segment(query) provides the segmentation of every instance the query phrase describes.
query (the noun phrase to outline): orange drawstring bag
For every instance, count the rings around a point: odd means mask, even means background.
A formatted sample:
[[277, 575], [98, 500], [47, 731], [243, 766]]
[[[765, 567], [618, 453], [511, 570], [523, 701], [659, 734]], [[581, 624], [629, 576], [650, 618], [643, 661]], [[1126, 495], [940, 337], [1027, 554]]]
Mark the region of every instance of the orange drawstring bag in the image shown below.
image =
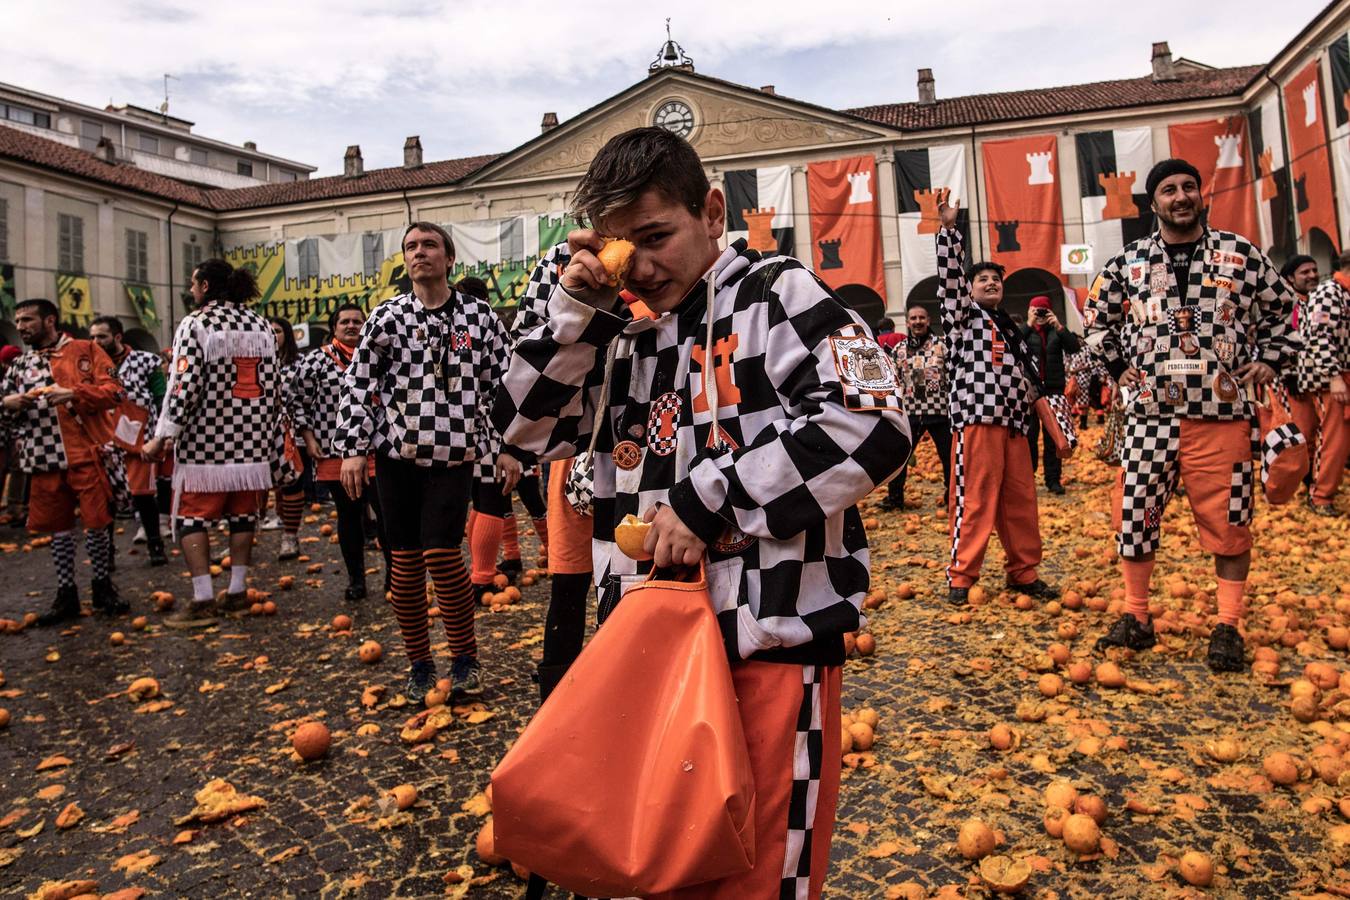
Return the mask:
[[649, 579], [630, 590], [579, 656], [492, 774], [494, 852], [563, 888], [590, 897], [646, 896], [750, 871], [754, 862], [754, 783], [728, 662], [704, 578], [692, 582]]

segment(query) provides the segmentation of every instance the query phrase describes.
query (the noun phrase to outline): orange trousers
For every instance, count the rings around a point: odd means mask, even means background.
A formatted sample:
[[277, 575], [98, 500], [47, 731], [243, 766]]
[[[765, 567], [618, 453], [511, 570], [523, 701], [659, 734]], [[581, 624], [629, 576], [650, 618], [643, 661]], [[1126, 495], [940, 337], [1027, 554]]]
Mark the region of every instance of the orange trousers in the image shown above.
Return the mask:
[[1296, 425], [1308, 440], [1312, 469], [1313, 482], [1310, 491], [1310, 501], [1315, 505], [1328, 505], [1333, 503], [1350, 453], [1350, 423], [1347, 419], [1350, 410], [1332, 398], [1329, 391], [1290, 395], [1290, 408]]
[[1042, 553], [1035, 483], [1027, 438], [1003, 426], [972, 424], [953, 432], [951, 492], [948, 505], [951, 546], [948, 580], [951, 587], [966, 588], [978, 581], [990, 536], [996, 531], [1005, 553], [1007, 579], [1014, 584], [1025, 584], [1035, 580]]
[[578, 515], [565, 497], [564, 486], [572, 465], [572, 459], [552, 461], [549, 476], [547, 503], [547, 525], [549, 537], [548, 568], [551, 574], [588, 574], [592, 572], [592, 544], [593, 518]]
[[662, 894], [648, 900], [739, 900], [788, 897], [815, 900], [821, 896], [827, 871], [841, 775], [841, 748], [835, 732], [841, 713], [841, 668], [751, 661], [732, 663], [732, 679], [739, 705], [756, 792], [754, 817], [756, 844], [755, 864], [750, 872]]

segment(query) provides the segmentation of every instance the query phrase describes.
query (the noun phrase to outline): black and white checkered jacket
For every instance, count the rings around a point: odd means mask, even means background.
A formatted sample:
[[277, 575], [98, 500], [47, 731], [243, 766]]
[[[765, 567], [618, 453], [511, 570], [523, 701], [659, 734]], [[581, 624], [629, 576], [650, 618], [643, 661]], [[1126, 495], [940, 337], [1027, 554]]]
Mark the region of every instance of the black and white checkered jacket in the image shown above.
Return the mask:
[[[870, 584], [867, 539], [854, 503], [891, 475], [909, 452], [908, 431], [890, 362], [858, 318], [797, 260], [784, 257], [762, 260], [737, 240], [714, 264], [717, 309], [712, 352], [706, 351], [706, 281], [700, 281], [677, 310], [652, 320], [600, 311], [554, 287], [543, 323], [519, 343], [494, 407], [494, 419], [507, 443], [549, 460], [572, 456], [588, 445], [602, 384], [607, 346], [618, 342], [595, 460], [594, 563], [603, 616], [651, 565], [625, 557], [614, 543], [614, 527], [628, 514], [642, 515], [659, 503], [666, 504], [708, 545], [707, 578], [730, 658], [826, 663], [842, 661], [842, 634], [858, 628], [860, 603]], [[730, 440], [729, 447], [710, 447], [712, 418], [703, 389], [704, 362], [713, 363], [718, 392], [718, 421]], [[612, 454], [617, 445], [633, 459], [632, 468], [618, 468]]]
[[959, 230], [943, 228], [936, 235], [939, 298], [950, 389], [949, 406], [952, 429], [958, 429], [969, 424], [985, 424], [1008, 427], [1019, 433], [1028, 434], [1032, 415], [1033, 389], [990, 315], [972, 299], [964, 270], [963, 238]]
[[[372, 310], [345, 376], [346, 388], [341, 397], [334, 447], [342, 457], [362, 456], [371, 452], [424, 465], [457, 465], [490, 455], [487, 411], [509, 355], [507, 331], [496, 314], [486, 302], [455, 291], [444, 306], [430, 311], [411, 293], [392, 298]], [[442, 377], [437, 378], [436, 363], [439, 359]]]
[[947, 418], [949, 414], [949, 391], [944, 341], [931, 332], [919, 341], [909, 338], [895, 344], [893, 353], [905, 411], [908, 416], [924, 418]]
[[122, 384], [129, 400], [149, 412], [144, 434], [150, 435], [154, 433], [161, 401], [156, 400], [151, 382], [157, 372], [161, 372], [161, 357], [154, 353], [128, 348], [121, 362], [117, 364], [116, 372], [118, 379]]
[[312, 431], [318, 444], [328, 454], [334, 454], [334, 441], [337, 431], [340, 399], [346, 389], [344, 375], [348, 364], [340, 352], [330, 343], [304, 354], [292, 367], [288, 408], [297, 439], [306, 430]]
[[1255, 359], [1277, 370], [1297, 357], [1297, 339], [1289, 325], [1295, 294], [1260, 249], [1240, 235], [1206, 228], [1196, 247], [1187, 277], [1188, 295], [1184, 305], [1160, 232], [1133, 242], [1107, 263], [1090, 288], [1083, 318], [1088, 346], [1115, 380], [1130, 366], [1143, 373], [1139, 391], [1132, 392], [1127, 411], [1136, 415], [1233, 420], [1249, 418], [1254, 407], [1231, 373]]
[[230, 302], [211, 301], [185, 317], [176, 331], [168, 387], [156, 429], [157, 436], [174, 438], [174, 485], [188, 491], [232, 491], [269, 489], [272, 485], [272, 472], [281, 403], [281, 388], [273, 333], [267, 320], [252, 310]]
[[554, 246], [538, 261], [529, 278], [520, 301], [517, 314], [511, 329], [511, 341], [513, 346], [538, 328], [547, 319], [547, 305], [554, 289], [559, 282], [562, 272], [571, 261], [570, 246], [564, 241]]
[[[57, 471], [101, 459], [98, 450], [84, 431], [84, 416], [92, 418], [118, 403], [125, 395], [116, 378], [114, 366], [106, 354], [95, 342], [62, 335], [52, 347], [43, 350], [29, 349], [13, 361], [0, 384], [0, 397], [58, 385], [75, 389], [76, 401], [63, 409], [39, 399], [35, 405], [16, 413], [0, 409], [0, 439], [16, 442], [18, 468], [27, 474]], [[61, 370], [69, 372], [72, 368], [78, 373], [76, 382], [58, 381], [53, 370], [52, 358], [57, 358]]]
[[1331, 378], [1337, 375], [1350, 379], [1350, 292], [1333, 277], [1320, 284], [1305, 303], [1299, 317], [1297, 330], [1302, 342], [1296, 365], [1297, 384], [1299, 392], [1320, 392], [1329, 389]]

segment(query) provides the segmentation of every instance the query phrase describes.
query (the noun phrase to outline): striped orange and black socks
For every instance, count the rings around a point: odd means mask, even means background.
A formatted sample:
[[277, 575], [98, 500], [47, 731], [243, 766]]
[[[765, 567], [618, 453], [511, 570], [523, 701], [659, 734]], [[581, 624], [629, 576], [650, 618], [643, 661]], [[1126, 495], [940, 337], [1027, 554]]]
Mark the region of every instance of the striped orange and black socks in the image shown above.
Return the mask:
[[[424, 551], [426, 571], [431, 575], [451, 654], [455, 657], [477, 657], [477, 650], [474, 629], [475, 602], [473, 589], [459, 549], [443, 549], [437, 548]], [[479, 515], [480, 528], [483, 519], [495, 518]]]
[[410, 661], [415, 662], [431, 659], [426, 592], [426, 564], [421, 550], [393, 550], [390, 583], [391, 601]]
[[287, 534], [297, 534], [302, 521], [304, 505], [304, 495], [302, 491], [291, 494], [285, 494], [278, 491], [277, 502], [278, 515]]

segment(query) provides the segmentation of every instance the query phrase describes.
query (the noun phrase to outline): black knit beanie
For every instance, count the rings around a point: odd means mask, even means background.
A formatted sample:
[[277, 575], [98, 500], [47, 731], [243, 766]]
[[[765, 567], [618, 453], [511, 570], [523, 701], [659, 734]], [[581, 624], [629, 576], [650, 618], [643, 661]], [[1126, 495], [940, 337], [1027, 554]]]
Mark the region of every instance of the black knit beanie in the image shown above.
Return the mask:
[[1145, 185], [1148, 196], [1151, 202], [1156, 189], [1161, 182], [1171, 176], [1178, 174], [1188, 174], [1195, 178], [1198, 187], [1202, 185], [1200, 173], [1194, 166], [1185, 160], [1173, 158], [1169, 158], [1156, 163], [1148, 174]]

